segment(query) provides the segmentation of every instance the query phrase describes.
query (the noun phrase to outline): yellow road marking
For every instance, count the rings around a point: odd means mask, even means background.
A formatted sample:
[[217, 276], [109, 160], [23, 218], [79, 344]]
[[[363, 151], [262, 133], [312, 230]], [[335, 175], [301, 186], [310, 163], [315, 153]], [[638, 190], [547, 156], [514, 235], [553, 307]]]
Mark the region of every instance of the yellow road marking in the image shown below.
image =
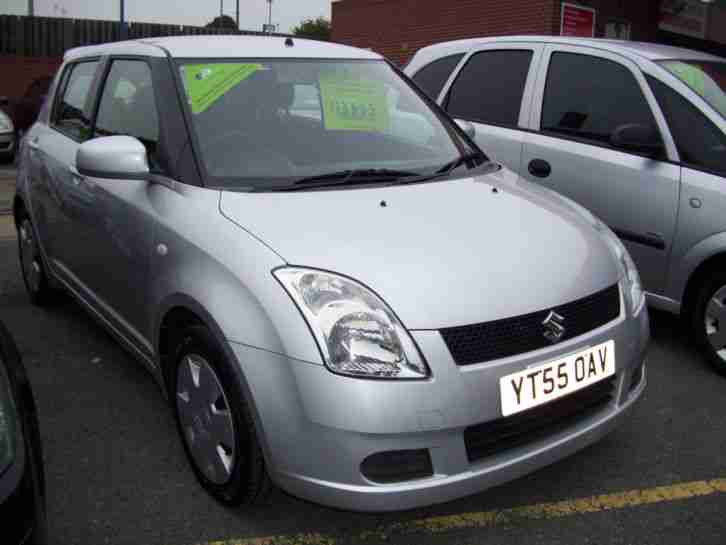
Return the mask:
[[[722, 493], [726, 493], [726, 478], [688, 482], [646, 489], [640, 489], [569, 500], [481, 512], [474, 512], [425, 518], [382, 526], [376, 529], [345, 537], [345, 542], [361, 542], [369, 539], [388, 540], [393, 536], [418, 532], [437, 533], [463, 529], [482, 528], [528, 520], [552, 519], [573, 515], [623, 509], [631, 507], [683, 500]], [[243, 539], [234, 539], [211, 542], [205, 545], [335, 545], [339, 540], [335, 536], [316, 533], [295, 534]]]
[[16, 234], [13, 216], [10, 214], [4, 214], [0, 216], [0, 240], [11, 239], [16, 239]]

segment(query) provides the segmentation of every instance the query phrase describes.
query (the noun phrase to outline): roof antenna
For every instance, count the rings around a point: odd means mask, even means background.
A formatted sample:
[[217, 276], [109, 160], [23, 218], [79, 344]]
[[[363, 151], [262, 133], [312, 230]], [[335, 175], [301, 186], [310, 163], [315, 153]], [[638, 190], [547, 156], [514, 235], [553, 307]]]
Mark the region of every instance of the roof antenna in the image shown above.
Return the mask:
[[292, 47], [295, 45], [293, 39], [290, 37], [288, 37], [285, 41], [285, 46], [288, 47]]

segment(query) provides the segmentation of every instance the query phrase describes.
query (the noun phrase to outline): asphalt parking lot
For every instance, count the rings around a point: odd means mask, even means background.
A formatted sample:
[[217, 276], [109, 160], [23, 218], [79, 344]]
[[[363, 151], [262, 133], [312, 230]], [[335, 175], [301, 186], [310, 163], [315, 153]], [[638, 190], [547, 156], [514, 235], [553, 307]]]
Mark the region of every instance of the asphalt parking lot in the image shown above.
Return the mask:
[[320, 507], [275, 491], [267, 504], [253, 509], [223, 507], [207, 496], [196, 482], [183, 454], [171, 414], [151, 377], [69, 298], [46, 310], [30, 306], [24, 292], [9, 217], [0, 217], [0, 316], [18, 342], [31, 378], [39, 408], [47, 476], [49, 525], [53, 544], [233, 545], [374, 543], [473, 544], [487, 543], [572, 544], [723, 544], [726, 539], [726, 402], [726, 380], [714, 374], [700, 359], [681, 332], [677, 318], [651, 312], [653, 343], [649, 354], [648, 389], [630, 420], [601, 442], [572, 457], [529, 476], [469, 498], [426, 509], [382, 515], [348, 513]]

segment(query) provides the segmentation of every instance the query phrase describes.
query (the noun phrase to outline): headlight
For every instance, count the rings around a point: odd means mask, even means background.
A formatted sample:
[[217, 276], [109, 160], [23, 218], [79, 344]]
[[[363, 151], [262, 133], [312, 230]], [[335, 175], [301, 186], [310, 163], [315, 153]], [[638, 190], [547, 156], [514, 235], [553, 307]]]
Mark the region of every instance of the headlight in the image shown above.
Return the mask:
[[0, 110], [0, 132], [14, 132], [14, 126], [12, 121], [8, 115], [4, 112]]
[[358, 377], [397, 379], [420, 379], [429, 377], [429, 370], [411, 337], [389, 307], [376, 295], [355, 281], [332, 273], [302, 268], [280, 268], [272, 272], [296, 303], [309, 325], [322, 353], [325, 364], [334, 373]]
[[2, 357], [0, 355], [0, 475], [14, 462], [16, 446], [15, 444], [16, 436], [16, 430], [15, 423], [16, 415], [13, 404], [12, 396]]

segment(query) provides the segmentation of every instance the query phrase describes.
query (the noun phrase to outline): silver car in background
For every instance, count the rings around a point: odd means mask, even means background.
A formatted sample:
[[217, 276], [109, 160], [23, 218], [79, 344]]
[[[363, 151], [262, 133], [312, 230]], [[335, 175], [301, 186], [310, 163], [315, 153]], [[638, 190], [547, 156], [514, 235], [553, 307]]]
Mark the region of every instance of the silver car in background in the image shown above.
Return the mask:
[[76, 49], [68, 52], [47, 105], [27, 137], [19, 173], [15, 213], [23, 275], [31, 299], [40, 305], [51, 300], [56, 286], [68, 291], [147, 367], [171, 402], [188, 457], [201, 484], [217, 499], [232, 504], [258, 500], [273, 482], [295, 495], [332, 506], [356, 510], [394, 510], [441, 502], [482, 490], [537, 469], [589, 445], [621, 423], [645, 388], [645, 352], [649, 339], [648, 313], [636, 268], [618, 238], [583, 208], [545, 189], [518, 181], [518, 176], [488, 159], [458, 126], [377, 54], [337, 45], [276, 37], [200, 37], [145, 40]]
[[517, 36], [448, 42], [421, 49], [404, 70], [451, 115], [475, 124], [477, 144], [523, 178], [557, 191], [589, 209], [624, 241], [640, 272], [650, 306], [681, 315], [708, 361], [722, 374], [726, 372], [726, 60], [701, 52], [647, 43], [555, 37]]

